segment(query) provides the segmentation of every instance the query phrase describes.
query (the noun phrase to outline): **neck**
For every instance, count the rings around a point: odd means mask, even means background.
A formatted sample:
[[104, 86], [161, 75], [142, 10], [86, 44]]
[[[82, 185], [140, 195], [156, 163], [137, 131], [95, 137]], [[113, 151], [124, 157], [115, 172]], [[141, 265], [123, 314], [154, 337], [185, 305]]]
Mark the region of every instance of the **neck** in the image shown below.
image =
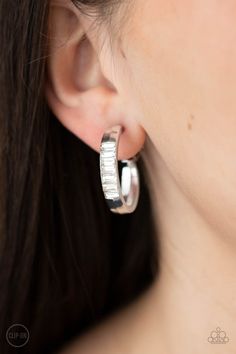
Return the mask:
[[[236, 250], [225, 237], [215, 231], [179, 188], [152, 144], [148, 142], [144, 155], [148, 177], [150, 181], [154, 217], [159, 245], [159, 251], [160, 273], [151, 291], [150, 312], [156, 327], [160, 328], [162, 341], [168, 346], [167, 352], [174, 353], [223, 353], [231, 353], [235, 350], [236, 316], [236, 283], [235, 279], [236, 263]], [[209, 344], [208, 337], [218, 327], [225, 331], [229, 341], [226, 345]]]

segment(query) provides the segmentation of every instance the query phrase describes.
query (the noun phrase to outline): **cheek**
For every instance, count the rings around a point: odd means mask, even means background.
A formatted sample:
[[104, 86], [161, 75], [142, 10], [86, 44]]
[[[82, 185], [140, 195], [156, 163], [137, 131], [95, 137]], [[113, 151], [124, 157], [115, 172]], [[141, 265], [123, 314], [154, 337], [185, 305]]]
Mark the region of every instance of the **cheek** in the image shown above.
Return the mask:
[[236, 140], [236, 24], [236, 1], [204, 0], [175, 0], [171, 2], [172, 6], [163, 1], [150, 0], [140, 7], [133, 17], [132, 29], [126, 39], [126, 52], [131, 80], [127, 84], [141, 114], [141, 122], [168, 166], [170, 171], [181, 187], [213, 222], [222, 221], [222, 203], [224, 203], [224, 222], [230, 232], [236, 231], [236, 166], [235, 162]]

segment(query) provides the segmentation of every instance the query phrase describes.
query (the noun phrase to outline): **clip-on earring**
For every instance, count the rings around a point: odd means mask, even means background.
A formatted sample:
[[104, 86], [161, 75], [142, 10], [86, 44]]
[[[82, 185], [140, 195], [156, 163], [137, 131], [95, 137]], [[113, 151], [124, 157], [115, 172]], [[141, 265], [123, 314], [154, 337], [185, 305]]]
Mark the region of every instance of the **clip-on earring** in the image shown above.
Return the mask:
[[100, 147], [100, 171], [102, 187], [107, 204], [112, 212], [121, 214], [132, 213], [136, 208], [138, 203], [140, 188], [139, 175], [135, 157], [131, 159], [121, 161], [122, 168], [121, 169], [121, 178], [119, 177], [118, 158], [117, 159], [118, 151], [119, 139], [123, 128], [119, 125], [113, 127], [105, 132], [102, 139]]

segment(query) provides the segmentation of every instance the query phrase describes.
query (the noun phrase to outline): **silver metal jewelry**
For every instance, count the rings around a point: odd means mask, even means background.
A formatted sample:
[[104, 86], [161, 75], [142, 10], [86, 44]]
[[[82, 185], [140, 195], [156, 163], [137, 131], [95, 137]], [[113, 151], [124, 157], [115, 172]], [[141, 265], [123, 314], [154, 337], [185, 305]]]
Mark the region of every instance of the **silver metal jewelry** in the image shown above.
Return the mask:
[[117, 156], [118, 152], [119, 139], [122, 131], [122, 126], [118, 125], [106, 131], [103, 136], [100, 147], [100, 171], [102, 187], [107, 204], [112, 212], [121, 214], [132, 213], [136, 208], [138, 203], [140, 188], [138, 169], [136, 163], [136, 157], [126, 160], [121, 160], [121, 180], [119, 177], [118, 160]]

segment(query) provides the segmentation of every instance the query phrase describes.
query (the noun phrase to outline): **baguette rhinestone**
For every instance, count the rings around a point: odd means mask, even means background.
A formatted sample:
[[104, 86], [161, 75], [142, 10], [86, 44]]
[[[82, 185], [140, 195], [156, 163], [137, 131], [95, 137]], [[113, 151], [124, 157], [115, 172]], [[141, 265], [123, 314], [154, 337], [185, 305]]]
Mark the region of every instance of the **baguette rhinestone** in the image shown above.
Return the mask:
[[108, 205], [112, 212], [122, 214], [132, 213], [135, 209], [137, 205], [139, 196], [139, 176], [137, 167], [134, 159], [121, 161], [127, 165], [121, 169], [121, 179], [122, 185], [121, 185], [119, 176], [117, 155], [118, 151], [118, 146], [119, 140], [122, 130], [122, 126], [116, 126], [104, 133], [101, 143], [100, 150], [100, 172], [103, 192]]
[[122, 130], [122, 126], [116, 126], [104, 133], [101, 143], [100, 150], [100, 172], [103, 192], [108, 205], [112, 212], [123, 214], [133, 212], [137, 206], [139, 194], [139, 176], [135, 161], [131, 160], [123, 161], [127, 164], [126, 169], [123, 169], [124, 172], [130, 169], [130, 178], [126, 178], [129, 174], [125, 173], [123, 174], [121, 180], [126, 184], [122, 185], [127, 192], [125, 198], [122, 194], [122, 190], [119, 177], [117, 154], [119, 139]]

